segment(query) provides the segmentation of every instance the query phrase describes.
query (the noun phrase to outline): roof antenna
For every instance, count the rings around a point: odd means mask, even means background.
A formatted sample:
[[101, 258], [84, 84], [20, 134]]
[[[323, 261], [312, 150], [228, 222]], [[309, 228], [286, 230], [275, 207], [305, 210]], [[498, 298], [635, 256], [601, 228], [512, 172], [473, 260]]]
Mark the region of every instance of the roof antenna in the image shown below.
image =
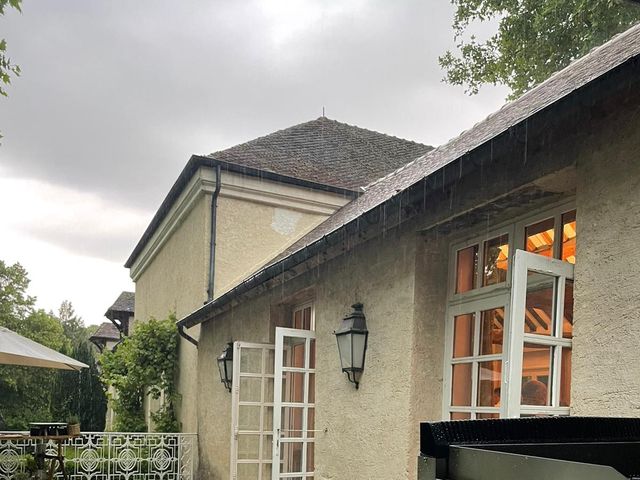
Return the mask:
[[325, 115], [325, 108], [323, 105], [322, 110], [322, 116], [324, 119]]

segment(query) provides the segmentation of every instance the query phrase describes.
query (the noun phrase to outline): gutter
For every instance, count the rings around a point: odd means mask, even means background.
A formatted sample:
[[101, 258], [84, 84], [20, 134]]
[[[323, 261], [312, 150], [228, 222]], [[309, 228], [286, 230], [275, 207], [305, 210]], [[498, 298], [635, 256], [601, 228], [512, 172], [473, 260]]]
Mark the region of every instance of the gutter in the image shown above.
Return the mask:
[[[215, 277], [215, 264], [216, 242], [217, 208], [217, 200], [219, 196], [221, 188], [221, 166], [216, 164], [215, 177], [216, 186], [211, 199], [210, 242], [210, 253], [208, 279], [207, 298], [206, 304], [210, 303], [213, 299], [214, 295]], [[191, 343], [198, 349], [199, 342], [185, 331], [185, 323], [182, 319], [177, 325], [179, 335], [183, 338]]]

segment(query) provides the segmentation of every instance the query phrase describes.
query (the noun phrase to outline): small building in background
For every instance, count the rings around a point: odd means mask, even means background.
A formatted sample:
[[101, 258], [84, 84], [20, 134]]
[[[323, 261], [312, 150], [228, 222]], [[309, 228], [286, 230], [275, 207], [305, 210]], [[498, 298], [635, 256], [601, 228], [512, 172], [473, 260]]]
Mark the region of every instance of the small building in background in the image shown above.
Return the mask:
[[89, 340], [96, 345], [100, 352], [102, 352], [106, 349], [110, 351], [121, 341], [121, 333], [113, 323], [109, 322], [103, 322], [98, 328], [94, 334], [89, 337]]

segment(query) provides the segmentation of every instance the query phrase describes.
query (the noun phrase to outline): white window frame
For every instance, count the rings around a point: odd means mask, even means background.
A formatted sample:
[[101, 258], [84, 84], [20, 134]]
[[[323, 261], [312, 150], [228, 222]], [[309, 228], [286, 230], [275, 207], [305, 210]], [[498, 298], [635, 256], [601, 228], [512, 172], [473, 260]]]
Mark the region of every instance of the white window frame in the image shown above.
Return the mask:
[[[572, 348], [572, 339], [562, 337], [564, 306], [564, 297], [566, 280], [574, 280], [574, 266], [570, 263], [553, 258], [549, 258], [521, 250], [516, 250], [514, 257], [513, 287], [511, 292], [512, 320], [508, 325], [511, 330], [509, 338], [509, 365], [507, 371], [507, 383], [519, 387], [507, 389], [508, 395], [505, 404], [507, 408], [504, 417], [518, 417], [522, 414], [570, 415], [570, 407], [563, 407], [559, 406], [562, 360], [561, 347]], [[535, 406], [521, 405], [521, 384], [524, 343], [548, 346], [554, 348], [553, 360], [550, 365], [551, 395], [551, 406]], [[529, 270], [555, 277], [553, 314], [555, 319], [554, 330], [551, 335], [532, 334], [524, 332], [527, 287]]]
[[[465, 238], [452, 243], [449, 252], [449, 265], [447, 307], [445, 323], [445, 351], [443, 381], [442, 418], [449, 421], [451, 412], [469, 412], [474, 419], [476, 413], [495, 413], [495, 407], [451, 407], [452, 364], [461, 363], [459, 359], [453, 359], [453, 324], [455, 316], [467, 313], [476, 313], [476, 328], [479, 324], [479, 312], [504, 306], [505, 314], [502, 360], [501, 400], [499, 409], [500, 417], [515, 416], [514, 403], [515, 394], [508, 391], [509, 377], [516, 374], [511, 359], [515, 353], [511, 353], [513, 340], [511, 320], [513, 315], [511, 308], [515, 252], [525, 247], [525, 227], [547, 219], [554, 217], [554, 233], [553, 256], [559, 263], [567, 263], [555, 258], [559, 256], [562, 242], [562, 215], [576, 209], [573, 198], [540, 211], [500, 223], [481, 232], [477, 229]], [[508, 234], [509, 258], [505, 283], [481, 287], [484, 273], [484, 242]], [[478, 268], [476, 274], [476, 289], [461, 293], [455, 293], [458, 251], [478, 244]], [[477, 362], [472, 369], [472, 406], [477, 402]], [[569, 414], [569, 407], [554, 408], [553, 414]], [[494, 356], [473, 357], [474, 362], [492, 360]], [[478, 339], [479, 333], [477, 327], [474, 331], [474, 349]], [[517, 389], [518, 408], [520, 401], [520, 389]], [[536, 412], [553, 407], [537, 407]], [[528, 407], [524, 407], [521, 413], [527, 413]], [[486, 304], [495, 306], [485, 308]]]
[[311, 312], [310, 323], [310, 331], [315, 332], [315, 309], [313, 301], [309, 301], [304, 303], [294, 305], [291, 310], [291, 317], [290, 315], [291, 323], [291, 328], [293, 329], [294, 320], [296, 312], [300, 311], [304, 312], [305, 308], [310, 308]]

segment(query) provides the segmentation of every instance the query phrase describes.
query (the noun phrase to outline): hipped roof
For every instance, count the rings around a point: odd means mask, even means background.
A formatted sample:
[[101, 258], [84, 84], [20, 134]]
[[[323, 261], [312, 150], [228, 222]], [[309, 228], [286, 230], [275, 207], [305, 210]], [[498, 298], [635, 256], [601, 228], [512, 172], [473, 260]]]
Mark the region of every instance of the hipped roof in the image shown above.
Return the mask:
[[352, 199], [365, 186], [376, 179], [387, 174], [433, 148], [433, 147], [321, 117], [314, 120], [293, 126], [227, 149], [203, 156], [197, 155], [192, 156], [165, 198], [125, 264], [125, 268], [130, 268], [164, 219], [173, 204], [198, 168], [220, 166], [223, 171], [236, 173], [303, 187], [332, 192]]
[[355, 221], [364, 214], [387, 202], [413, 185], [434, 174], [444, 167], [483, 145], [518, 124], [635, 57], [640, 53], [640, 25], [636, 25], [553, 75], [547, 80], [445, 144], [417, 158], [367, 187], [364, 194], [343, 207], [321, 224], [289, 247], [268, 265], [256, 272], [222, 295], [182, 319], [181, 323], [189, 327], [207, 320], [215, 310], [224, 306], [239, 295], [260, 285], [295, 264], [303, 263], [327, 237]]

